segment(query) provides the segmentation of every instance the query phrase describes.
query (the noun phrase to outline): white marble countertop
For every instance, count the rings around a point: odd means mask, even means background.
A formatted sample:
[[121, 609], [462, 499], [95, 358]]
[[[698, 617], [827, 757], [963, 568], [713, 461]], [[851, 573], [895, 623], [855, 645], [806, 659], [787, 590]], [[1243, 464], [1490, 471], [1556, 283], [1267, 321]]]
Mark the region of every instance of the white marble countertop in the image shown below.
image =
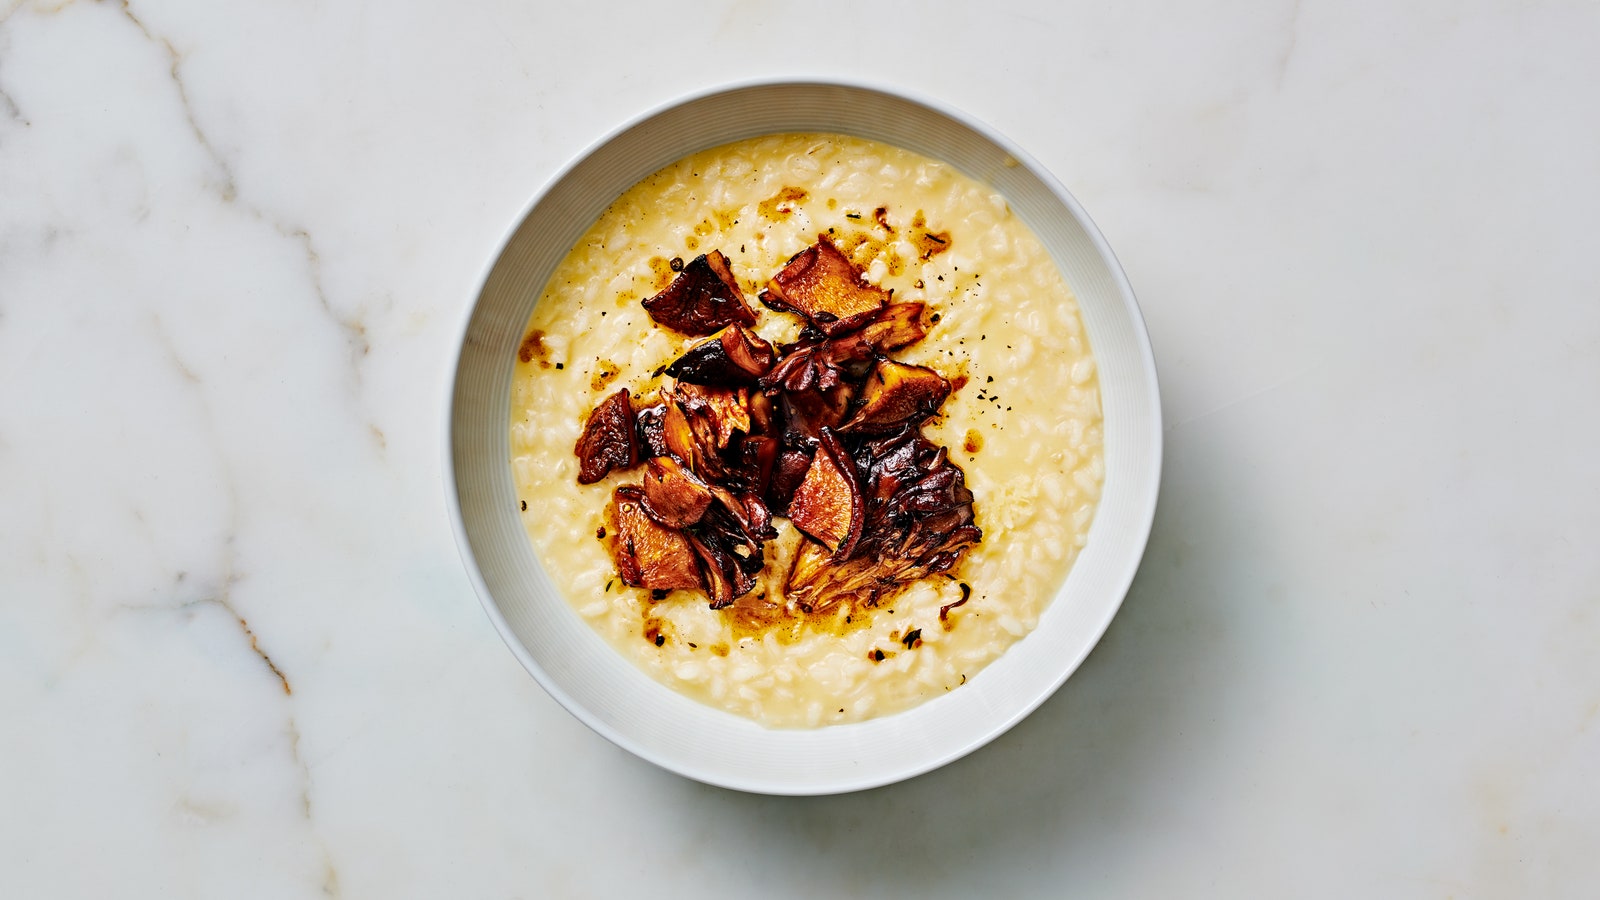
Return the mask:
[[[1488, 897], [1592, 896], [1600, 879], [1600, 501], [1600, 8], [1591, 3], [1256, 3], [712, 4], [678, 9], [519, 2], [255, 4], [2, 0], [0, 7], [0, 683], [0, 897], [554, 897], [746, 895]], [[826, 73], [915, 88], [992, 122], [1050, 166], [1098, 219], [1140, 294], [1163, 378], [1168, 457], [1160, 509], [1143, 571], [1104, 642], [1054, 700], [986, 750], [916, 781], [857, 795], [803, 801], [739, 795], [670, 776], [608, 745], [553, 703], [504, 649], [468, 585], [445, 519], [440, 427], [451, 344], [480, 272], [516, 213], [561, 164], [623, 120], [691, 89], [759, 75]]]

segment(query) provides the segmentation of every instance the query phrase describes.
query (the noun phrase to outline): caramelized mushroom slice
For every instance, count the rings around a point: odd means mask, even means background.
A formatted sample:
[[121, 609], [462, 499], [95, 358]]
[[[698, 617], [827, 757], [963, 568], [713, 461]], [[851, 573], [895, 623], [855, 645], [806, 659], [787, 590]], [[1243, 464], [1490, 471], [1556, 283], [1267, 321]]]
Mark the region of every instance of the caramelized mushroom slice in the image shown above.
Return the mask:
[[795, 554], [786, 582], [785, 595], [807, 614], [824, 612], [846, 601], [855, 606], [872, 606], [880, 593], [895, 586], [905, 567], [899, 560], [882, 561], [861, 557], [841, 562], [820, 543], [806, 537]]
[[764, 498], [769, 508], [774, 514], [787, 515], [795, 493], [805, 478], [811, 465], [811, 456], [803, 451], [797, 450], [783, 450], [775, 459]]
[[754, 325], [757, 317], [748, 305], [729, 268], [727, 259], [718, 250], [697, 257], [684, 266], [680, 274], [661, 292], [642, 303], [657, 324], [691, 336], [706, 336], [732, 324]]
[[812, 390], [825, 390], [836, 386], [842, 382], [842, 371], [831, 357], [827, 343], [786, 353], [759, 382], [764, 391], [772, 393], [782, 390], [797, 393]]
[[921, 302], [889, 303], [876, 318], [862, 327], [859, 333], [862, 340], [881, 354], [907, 346], [921, 340], [927, 333], [921, 322], [921, 318], [926, 306]]
[[[718, 452], [731, 445], [735, 432], [748, 433], [752, 423], [746, 402], [747, 392], [743, 389], [714, 388], [690, 384], [679, 384], [662, 391], [663, 407], [660, 418], [659, 441], [669, 453], [707, 483], [721, 482], [730, 476], [730, 472]], [[738, 452], [729, 452], [736, 468], [738, 460]]]
[[643, 492], [638, 487], [624, 486], [615, 490], [611, 515], [615, 528], [615, 541], [612, 548], [619, 574], [626, 585], [656, 590], [670, 590], [682, 588], [700, 588], [703, 584], [695, 552], [688, 537], [681, 532], [659, 525], [645, 512]]
[[864, 517], [864, 504], [857, 480], [854, 462], [830, 430], [824, 428], [819, 435], [818, 447], [805, 476], [789, 505], [789, 516], [795, 527], [821, 543], [839, 560], [847, 559], [860, 536]]
[[713, 338], [693, 347], [666, 368], [666, 374], [680, 381], [715, 386], [734, 386], [751, 384], [767, 373], [777, 358], [770, 343], [742, 326], [735, 325], [724, 329]]
[[734, 439], [727, 450], [720, 453], [720, 462], [724, 475], [722, 485], [735, 493], [754, 493], [759, 496], [764, 495], [780, 445], [774, 436], [757, 434]]
[[819, 235], [817, 243], [791, 258], [784, 268], [774, 276], [759, 297], [764, 304], [776, 310], [799, 313], [827, 335], [838, 335], [853, 329], [872, 317], [888, 302], [890, 292], [865, 282], [859, 269], [823, 235]]
[[845, 420], [852, 392], [848, 387], [840, 386], [831, 390], [786, 394], [782, 398], [781, 406], [785, 413], [785, 431], [790, 437], [789, 444], [808, 443], [816, 439], [822, 428], [836, 428]]
[[772, 518], [770, 510], [758, 493], [746, 492], [739, 495], [743, 511], [741, 522], [747, 534], [759, 544], [777, 538], [777, 532], [772, 526]]
[[870, 346], [854, 334], [844, 338], [815, 345], [796, 348], [783, 357], [758, 383], [768, 394], [783, 390], [793, 394], [816, 390], [828, 391], [864, 375], [873, 353]]
[[775, 412], [773, 402], [761, 391], [752, 391], [747, 396], [747, 403], [751, 424], [750, 435], [758, 435], [769, 434], [774, 431], [774, 420]]
[[730, 605], [739, 597], [747, 593], [754, 587], [756, 580], [753, 573], [747, 572], [741, 564], [741, 559], [727, 540], [715, 531], [689, 537], [689, 542], [701, 562], [705, 578], [705, 588], [710, 600], [710, 608], [719, 609]]
[[753, 435], [745, 438], [740, 445], [740, 488], [763, 496], [771, 480], [773, 471], [781, 446], [776, 438], [766, 435]]
[[640, 455], [645, 458], [666, 456], [671, 452], [665, 439], [665, 403], [658, 402], [635, 410], [635, 436]]
[[693, 431], [684, 411], [669, 393], [663, 404], [661, 420], [661, 441], [670, 454], [692, 470], [697, 472], [701, 469], [700, 460], [701, 454]]
[[649, 459], [642, 483], [644, 511], [656, 521], [670, 528], [680, 529], [698, 523], [714, 499], [712, 489], [670, 455]]
[[721, 388], [689, 383], [679, 383], [673, 391], [675, 401], [687, 417], [692, 431], [703, 442], [708, 453], [727, 447], [735, 431], [749, 433], [752, 425], [747, 399], [748, 393], [744, 388]]
[[949, 460], [947, 451], [927, 440], [912, 426], [902, 432], [862, 443], [856, 449], [856, 469], [864, 473], [862, 491], [867, 500], [866, 522], [856, 550], [862, 557], [894, 557], [909, 560], [920, 570], [914, 577], [949, 570], [968, 546], [981, 540], [982, 532], [976, 525], [971, 491], [966, 487], [964, 472]]
[[759, 496], [752, 493], [736, 494], [720, 486], [710, 485], [709, 490], [720, 505], [720, 523], [731, 539], [738, 543], [743, 543], [750, 551], [758, 551], [763, 542], [777, 538], [777, 533], [771, 526], [771, 513]]
[[638, 462], [638, 451], [630, 393], [627, 389], [621, 389], [601, 402], [590, 415], [575, 446], [580, 465], [578, 480], [580, 484], [591, 484], [599, 481], [614, 469], [628, 469]]
[[971, 545], [982, 540], [982, 532], [974, 520], [973, 496], [965, 485], [964, 472], [949, 461], [947, 453], [909, 427], [896, 434], [865, 441], [856, 447], [856, 468], [861, 474], [867, 513], [851, 558], [841, 562], [820, 545], [808, 542], [797, 553], [785, 586], [785, 597], [810, 613], [844, 602], [871, 607], [907, 583], [954, 568]]
[[827, 390], [844, 383], [857, 381], [866, 375], [875, 356], [912, 344], [926, 335], [919, 319], [925, 307], [922, 303], [897, 303], [886, 306], [879, 315], [856, 331], [830, 339], [812, 328], [802, 333], [800, 340], [782, 347], [777, 362], [758, 382], [767, 393], [778, 391], [801, 392], [818, 388]]
[[904, 364], [885, 359], [879, 362], [867, 380], [863, 392], [863, 403], [856, 413], [840, 430], [870, 433], [883, 433], [897, 430], [906, 423], [923, 419], [937, 411], [952, 390], [950, 384], [936, 372], [928, 368]]

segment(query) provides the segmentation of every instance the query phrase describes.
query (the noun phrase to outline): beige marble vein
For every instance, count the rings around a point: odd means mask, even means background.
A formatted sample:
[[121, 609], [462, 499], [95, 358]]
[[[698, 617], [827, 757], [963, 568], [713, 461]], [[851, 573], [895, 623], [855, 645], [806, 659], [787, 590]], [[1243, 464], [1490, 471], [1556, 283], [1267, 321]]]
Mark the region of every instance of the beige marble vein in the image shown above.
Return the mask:
[[1305, 0], [1292, 0], [1286, 31], [1287, 37], [1281, 55], [1276, 63], [1274, 81], [1276, 87], [1281, 90], [1293, 56], [1298, 37], [1298, 29], [1302, 4]]
[[[169, 607], [155, 607], [172, 611], [180, 611], [208, 605], [218, 608], [236, 624], [242, 639], [281, 687], [288, 708], [283, 727], [292, 764], [299, 777], [300, 810], [320, 852], [323, 873], [322, 890], [328, 896], [339, 896], [337, 871], [327, 846], [320, 838], [314, 813], [312, 772], [303, 755], [301, 730], [293, 711], [293, 690], [288, 676], [262, 645], [260, 638], [236, 605], [233, 598], [234, 587], [245, 576], [237, 570], [236, 543], [240, 528], [239, 503], [235, 470], [216, 431], [217, 427], [204, 379], [185, 361], [158, 318], [151, 318], [152, 330], [176, 370], [199, 404], [206, 431], [214, 446], [227, 497], [227, 526], [221, 540], [220, 562], [215, 567], [222, 573], [213, 589], [205, 596]], [[175, 587], [181, 587], [187, 576], [181, 571], [174, 577]], [[135, 607], [124, 605], [130, 609], [151, 609], [151, 606]]]
[[216, 146], [197, 118], [182, 72], [183, 56], [170, 40], [152, 31], [134, 10], [130, 0], [116, 0], [124, 17], [135, 27], [146, 41], [160, 48], [168, 62], [168, 72], [186, 121], [193, 137], [210, 161], [214, 171], [209, 186], [224, 204], [235, 206], [251, 217], [266, 224], [283, 237], [298, 244], [303, 250], [309, 283], [319, 307], [341, 332], [349, 347], [351, 387], [359, 391], [361, 384], [361, 361], [372, 351], [366, 327], [359, 316], [347, 316], [337, 311], [324, 286], [322, 275], [322, 263], [311, 234], [305, 227], [286, 223], [257, 205], [241, 200], [233, 167]]
[[270, 221], [274, 228], [281, 234], [300, 243], [303, 247], [313, 287], [320, 306], [326, 315], [340, 327], [349, 346], [352, 367], [356, 381], [360, 382], [360, 360], [372, 352], [366, 326], [359, 317], [346, 317], [335, 311], [323, 285], [321, 256], [317, 252], [310, 233], [302, 227], [290, 228], [279, 222]]
[[181, 75], [182, 56], [169, 40], [153, 33], [133, 10], [129, 0], [116, 0], [124, 17], [136, 27], [145, 40], [159, 47], [164, 53], [168, 62], [168, 73], [177, 93], [177, 97], [192, 135], [209, 158], [214, 169], [212, 187], [226, 204], [236, 200], [237, 188], [231, 166], [213, 144], [196, 118], [187, 88]]
[[4, 89], [0, 86], [0, 112], [10, 119], [26, 127], [30, 124], [14, 100]]

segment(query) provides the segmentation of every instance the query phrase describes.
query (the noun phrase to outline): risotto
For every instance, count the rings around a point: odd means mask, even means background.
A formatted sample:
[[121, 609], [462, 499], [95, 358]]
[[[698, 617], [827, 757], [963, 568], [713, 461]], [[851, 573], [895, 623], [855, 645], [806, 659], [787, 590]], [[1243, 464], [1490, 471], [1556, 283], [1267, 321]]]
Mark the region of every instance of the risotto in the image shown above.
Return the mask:
[[[1102, 426], [1095, 366], [1073, 295], [1040, 243], [993, 190], [942, 163], [889, 146], [838, 135], [788, 134], [750, 139], [692, 155], [646, 178], [611, 205], [562, 261], [539, 299], [516, 361], [510, 428], [513, 474], [525, 527], [547, 573], [577, 612], [621, 653], [656, 679], [700, 701], [773, 727], [816, 727], [890, 714], [959, 688], [1033, 628], [1085, 542], [1103, 479]], [[606, 535], [615, 488], [639, 481], [639, 470], [616, 471], [580, 486], [574, 446], [592, 409], [622, 387], [648, 398], [673, 381], [663, 368], [700, 341], [655, 324], [641, 302], [664, 290], [688, 257], [720, 250], [739, 287], [752, 299], [790, 259], [820, 239], [829, 241], [895, 301], [924, 303], [925, 338], [892, 354], [899, 362], [935, 369], [955, 388], [922, 430], [964, 473], [981, 537], [951, 570], [919, 580], [848, 616], [753, 618], [738, 606], [712, 610], [703, 590], [653, 591], [624, 585]], [[788, 519], [779, 517], [754, 594], [779, 598], [802, 537]], [[760, 314], [751, 331], [776, 345], [797, 340], [801, 317], [756, 307]]]

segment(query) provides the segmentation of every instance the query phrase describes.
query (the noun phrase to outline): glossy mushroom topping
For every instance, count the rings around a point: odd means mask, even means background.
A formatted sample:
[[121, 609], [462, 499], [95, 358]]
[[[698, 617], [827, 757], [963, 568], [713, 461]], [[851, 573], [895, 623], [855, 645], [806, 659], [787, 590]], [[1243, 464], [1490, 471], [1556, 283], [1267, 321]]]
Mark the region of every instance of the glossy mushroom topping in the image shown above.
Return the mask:
[[776, 348], [749, 328], [757, 321], [716, 250], [686, 265], [676, 281], [644, 304], [656, 322], [686, 334], [707, 336], [658, 373], [668, 376], [654, 401], [635, 409], [626, 389], [609, 396], [592, 413], [577, 446], [582, 484], [644, 461], [642, 482], [614, 490], [612, 552], [624, 583], [657, 591], [701, 589], [714, 609], [729, 606], [756, 586], [767, 561], [766, 545], [777, 537], [773, 516], [787, 517], [802, 535], [783, 586], [783, 598], [809, 613], [847, 603], [870, 607], [911, 581], [950, 570], [981, 536], [962, 470], [920, 430], [952, 393], [952, 383], [934, 369], [897, 361], [888, 355], [925, 337], [922, 303], [890, 303], [890, 292], [865, 282], [862, 271], [821, 235], [816, 244], [794, 257], [773, 277], [761, 299], [771, 308], [801, 315], [805, 321], [797, 341]]

